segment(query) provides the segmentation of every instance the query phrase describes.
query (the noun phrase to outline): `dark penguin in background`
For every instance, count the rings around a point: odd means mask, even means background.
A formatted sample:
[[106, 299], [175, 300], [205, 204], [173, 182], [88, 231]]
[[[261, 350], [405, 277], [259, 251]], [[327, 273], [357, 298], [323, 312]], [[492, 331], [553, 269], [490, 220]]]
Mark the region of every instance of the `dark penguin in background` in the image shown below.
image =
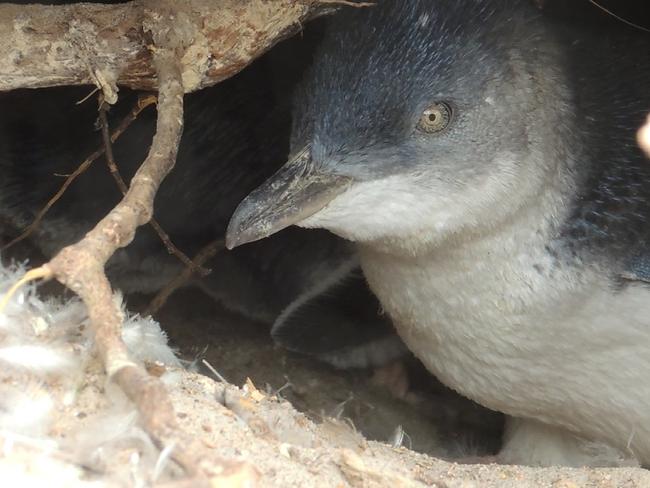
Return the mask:
[[[224, 235], [229, 218], [241, 199], [286, 162], [290, 131], [290, 93], [311, 52], [312, 38], [306, 37], [281, 46], [237, 76], [210, 89], [186, 96], [185, 128], [175, 169], [164, 181], [155, 201], [155, 217], [178, 248], [191, 257], [205, 244]], [[357, 257], [349, 244], [327, 232], [295, 229], [270, 241], [235, 252], [222, 252], [206, 266], [214, 270], [208, 277], [193, 282], [226, 307], [261, 322], [281, 324], [292, 331], [297, 323], [309, 330], [329, 330], [327, 323], [346, 324], [341, 334], [320, 339], [299, 333], [282, 343], [291, 348], [316, 355], [339, 367], [375, 365], [405, 352], [388, 319], [378, 316], [379, 306], [359, 272]], [[44, 90], [24, 90], [0, 94], [0, 230], [10, 239], [27, 227], [71, 172], [91, 153], [103, 144], [96, 126], [97, 106], [92, 98], [78, 105], [91, 88], [59, 88]], [[80, 239], [119, 201], [120, 193], [102, 157], [66, 191], [62, 199], [54, 205], [30, 240], [47, 258]], [[117, 252], [107, 265], [111, 284], [125, 292], [154, 292], [166, 284], [184, 268], [181, 262], [169, 253], [149, 226], [139, 229], [133, 244]], [[127, 182], [147, 155], [155, 125], [155, 110], [147, 109], [114, 144], [115, 159]], [[136, 94], [122, 90], [119, 104], [109, 113], [113, 128], [134, 103]], [[355, 297], [355, 307], [349, 307], [350, 297]]]
[[229, 248], [260, 239], [290, 225], [326, 229], [356, 243], [365, 276], [405, 343], [442, 382], [481, 404], [512, 416], [501, 460], [529, 464], [584, 464], [590, 462], [581, 439], [605, 442], [635, 456], [644, 465], [650, 464], [650, 166], [635, 142], [635, 134], [650, 109], [650, 40], [647, 34], [563, 26], [542, 17], [530, 2], [521, 0], [382, 0], [374, 7], [341, 14], [333, 20], [296, 101], [291, 157], [287, 164], [241, 203], [230, 222], [227, 238]]

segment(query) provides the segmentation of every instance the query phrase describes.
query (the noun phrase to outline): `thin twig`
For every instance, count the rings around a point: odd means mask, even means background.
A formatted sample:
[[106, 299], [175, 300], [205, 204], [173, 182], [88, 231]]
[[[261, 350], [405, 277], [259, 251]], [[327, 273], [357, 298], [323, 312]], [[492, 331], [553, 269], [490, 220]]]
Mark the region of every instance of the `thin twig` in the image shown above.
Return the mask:
[[[107, 115], [109, 105], [103, 101], [103, 97], [100, 94], [99, 115], [100, 125], [105, 153], [105, 158], [111, 175], [115, 181], [123, 196], [127, 193], [128, 188], [120, 172], [117, 164], [115, 160], [110, 135], [110, 130]], [[186, 267], [191, 268], [193, 272], [206, 277], [210, 271], [195, 264], [189, 257], [173, 244], [168, 234], [163, 229], [153, 216], [149, 224], [156, 232], [167, 250], [169, 254], [176, 256]]]
[[228, 382], [207, 360], [203, 359], [202, 358], [202, 363], [221, 383], [228, 384]]
[[[63, 195], [74, 181], [89, 168], [94, 161], [104, 154], [105, 148], [101, 147], [88, 156], [77, 168], [73, 173], [68, 176], [60, 188], [38, 213], [32, 222], [21, 234], [2, 247], [3, 252], [4, 251], [27, 238], [37, 229], [45, 216], [53, 206]], [[156, 103], [156, 96], [152, 94], [146, 94], [140, 96], [129, 114], [125, 116], [111, 135], [111, 141], [114, 142], [118, 139], [143, 110], [149, 106]]]
[[187, 268], [192, 270], [192, 272], [204, 277], [210, 274], [210, 270], [202, 266], [191, 259], [174, 245], [169, 236], [155, 219], [152, 219], [149, 224], [156, 232], [165, 246], [169, 254], [175, 255]]
[[[162, 288], [149, 304], [144, 312], [144, 315], [153, 315], [157, 313], [167, 301], [171, 294], [181, 287], [190, 280], [193, 274], [193, 270], [188, 267], [183, 270], [180, 274], [173, 279], [163, 288]], [[198, 266], [201, 266], [214, 257], [219, 251], [224, 249], [224, 239], [220, 238], [211, 242], [202, 248], [194, 257], [192, 261]]]
[[81, 99], [76, 102], [75, 101], [76, 105], [80, 105], [84, 103], [89, 99], [96, 93], [100, 90], [97, 86], [93, 90]]
[[87, 308], [89, 318], [95, 333], [95, 343], [108, 375], [113, 378], [138, 409], [144, 427], [158, 447], [176, 446], [171, 455], [196, 481], [197, 485], [218, 486], [218, 481], [240, 476], [253, 482], [256, 471], [246, 464], [215, 459], [197, 439], [184, 433], [179, 427], [174, 409], [163, 383], [157, 378], [149, 375], [145, 368], [133, 362], [123, 341], [121, 314], [113, 299], [112, 289], [104, 271], [105, 264], [118, 248], [128, 245], [132, 240], [138, 227], [148, 222], [152, 216], [154, 197], [162, 181], [174, 166], [183, 128], [183, 93], [182, 78], [175, 52], [170, 49], [159, 48], [154, 51], [159, 85], [158, 114], [156, 130], [148, 156], [131, 180], [130, 187], [121, 201], [79, 242], [65, 248], [44, 266], [52, 271], [56, 279], [80, 296]]
[[115, 161], [110, 133], [109, 122], [108, 124], [107, 113], [109, 105], [103, 101], [103, 96], [100, 94], [99, 111], [99, 119], [104, 151], [105, 153], [105, 159], [111, 175], [115, 181], [123, 196], [127, 194], [128, 188], [121, 175]]
[[630, 21], [616, 14], [594, 0], [588, 0], [591, 4], [608, 14], [619, 21], [627, 25], [645, 32], [650, 33], [650, 29]]
[[46, 280], [51, 279], [52, 275], [51, 271], [48, 268], [40, 267], [28, 271], [20, 280], [13, 284], [0, 300], [0, 313], [2, 313], [13, 296], [18, 290], [22, 286], [29, 282], [41, 279]]

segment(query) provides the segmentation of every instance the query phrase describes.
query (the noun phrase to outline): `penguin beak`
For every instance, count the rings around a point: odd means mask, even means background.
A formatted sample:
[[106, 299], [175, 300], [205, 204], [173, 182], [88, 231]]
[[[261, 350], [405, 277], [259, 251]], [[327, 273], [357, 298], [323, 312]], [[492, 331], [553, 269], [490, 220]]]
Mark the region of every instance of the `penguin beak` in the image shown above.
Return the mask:
[[241, 202], [231, 218], [226, 234], [226, 247], [229, 249], [267, 237], [303, 220], [318, 212], [350, 186], [352, 179], [345, 176], [328, 174], [314, 167], [309, 146], [307, 146], [290, 159], [280, 170]]

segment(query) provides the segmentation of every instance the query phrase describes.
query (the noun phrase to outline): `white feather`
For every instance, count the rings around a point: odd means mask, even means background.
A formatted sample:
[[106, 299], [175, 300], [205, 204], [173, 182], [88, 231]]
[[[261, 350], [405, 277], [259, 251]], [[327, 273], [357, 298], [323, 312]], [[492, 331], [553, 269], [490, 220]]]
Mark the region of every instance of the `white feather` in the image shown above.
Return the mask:
[[[128, 486], [135, 479], [145, 480], [164, 464], [158, 463], [160, 454], [139, 424], [136, 408], [102, 376], [85, 307], [79, 299], [44, 298], [38, 295], [36, 284], [30, 283], [20, 289], [9, 301], [0, 315], [0, 431], [4, 440], [30, 438], [29, 449], [38, 451], [18, 461], [19, 465], [12, 466], [0, 461], [0, 472], [4, 484], [22, 486], [91, 486], [81, 481], [82, 472], [68, 462], [86, 464], [111, 473], [111, 480]], [[180, 368], [180, 363], [167, 343], [165, 334], [153, 319], [130, 314], [124, 309], [121, 294], [116, 293], [114, 299], [124, 321], [123, 338], [134, 360], [140, 362], [157, 362]], [[22, 277], [26, 268], [23, 263], [0, 267], [0, 296]], [[139, 453], [136, 463], [122, 464], [113, 462], [125, 448]], [[6, 455], [18, 456], [26, 447], [25, 442], [13, 441]], [[166, 383], [174, 385], [176, 371], [172, 370], [162, 376]], [[38, 470], [39, 463], [51, 470], [51, 479]], [[58, 459], [62, 456], [66, 461], [52, 458], [54, 450]], [[37, 446], [50, 445], [47, 451]], [[85, 413], [77, 419], [69, 416]]]
[[1, 430], [18, 434], [34, 436], [42, 436], [46, 434], [52, 419], [52, 410], [54, 406], [54, 402], [42, 384], [29, 384], [21, 388], [15, 387], [3, 387], [0, 391], [0, 426]]
[[0, 362], [3, 362], [7, 366], [19, 369], [23, 369], [39, 375], [57, 373], [63, 373], [78, 365], [69, 351], [60, 350], [60, 346], [52, 346], [45, 344], [24, 344], [4, 347], [0, 347]]

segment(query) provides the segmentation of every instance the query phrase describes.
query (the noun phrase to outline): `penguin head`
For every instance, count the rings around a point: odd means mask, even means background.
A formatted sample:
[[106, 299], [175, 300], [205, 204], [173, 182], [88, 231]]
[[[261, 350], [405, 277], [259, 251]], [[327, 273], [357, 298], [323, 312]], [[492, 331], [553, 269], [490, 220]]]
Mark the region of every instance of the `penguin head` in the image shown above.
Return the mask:
[[561, 107], [547, 106], [543, 91], [532, 72], [542, 56], [534, 54], [545, 41], [532, 35], [527, 25], [536, 23], [537, 13], [524, 2], [498, 2], [475, 0], [403, 1], [383, 0], [375, 6], [335, 17], [296, 99], [292, 138], [293, 157], [279, 172], [245, 199], [231, 218], [226, 244], [231, 247], [270, 235], [289, 225], [325, 228], [351, 241], [370, 242], [409, 238], [430, 243], [468, 228], [495, 225], [517, 209], [524, 192], [535, 193], [535, 181], [549, 169], [531, 163], [531, 153], [541, 151], [528, 122], [542, 110], [549, 118], [561, 117]]

